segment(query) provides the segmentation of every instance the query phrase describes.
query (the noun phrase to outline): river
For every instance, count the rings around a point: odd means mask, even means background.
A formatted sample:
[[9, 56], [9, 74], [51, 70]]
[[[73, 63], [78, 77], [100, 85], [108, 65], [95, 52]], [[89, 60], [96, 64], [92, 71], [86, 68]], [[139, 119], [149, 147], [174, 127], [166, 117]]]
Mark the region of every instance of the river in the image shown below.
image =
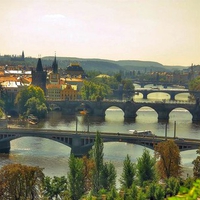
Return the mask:
[[[46, 139], [31, 137], [24, 137], [11, 141], [11, 149], [9, 154], [0, 154], [0, 167], [9, 163], [17, 163], [41, 167], [46, 175], [53, 177], [54, 176], [67, 176], [68, 170], [68, 161], [70, 154], [70, 148], [57, 142]], [[124, 121], [123, 112], [119, 109], [115, 107], [111, 107], [106, 112], [105, 120], [101, 120], [97, 118], [90, 118], [89, 129], [90, 131], [121, 132], [127, 132], [131, 129], [140, 130], [150, 130], [157, 135], [164, 136], [166, 124], [157, 121], [157, 113], [149, 107], [142, 107], [137, 113], [137, 117], [135, 122], [128, 122]], [[126, 155], [129, 154], [133, 162], [136, 162], [138, 158], [142, 155], [144, 147], [137, 145], [122, 143], [110, 142], [112, 143], [104, 143], [104, 158], [105, 162], [112, 162], [115, 166], [118, 174], [117, 179], [119, 178], [122, 172], [123, 164]], [[192, 117], [190, 113], [183, 109], [179, 108], [171, 111], [169, 122], [167, 128], [167, 136], [174, 136], [174, 122], [176, 122], [176, 133], [177, 137], [186, 138], [200, 138], [200, 124], [196, 124], [192, 123]], [[64, 116], [59, 112], [54, 112], [49, 114], [48, 118], [36, 125], [26, 125], [29, 126], [35, 126], [42, 129], [52, 129], [71, 130], [75, 130], [76, 126], [76, 122], [75, 117], [68, 117]], [[192, 161], [197, 157], [196, 150], [188, 150], [190, 151], [181, 152], [182, 164], [185, 168], [192, 169]], [[78, 124], [77, 129], [80, 130], [87, 131], [88, 127], [88, 123], [84, 116], [78, 116]], [[150, 96], [148, 96], [149, 100], [168, 99], [169, 97], [165, 94], [154, 93]], [[187, 100], [188, 94], [180, 94], [176, 99], [183, 100]], [[143, 101], [140, 95], [134, 97], [135, 101]], [[155, 152], [149, 150], [152, 155]], [[117, 184], [119, 184], [118, 180]]]

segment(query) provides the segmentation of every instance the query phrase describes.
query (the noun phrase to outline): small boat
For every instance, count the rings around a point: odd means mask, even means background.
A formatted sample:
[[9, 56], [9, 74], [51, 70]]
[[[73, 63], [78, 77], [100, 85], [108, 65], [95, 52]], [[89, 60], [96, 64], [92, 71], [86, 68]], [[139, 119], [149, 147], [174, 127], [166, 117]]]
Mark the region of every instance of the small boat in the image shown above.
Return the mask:
[[38, 122], [30, 120], [28, 120], [29, 124], [30, 124], [34, 125], [38, 123]]
[[155, 136], [155, 134], [154, 134], [149, 130], [140, 131], [134, 130], [129, 130], [130, 135], [131, 134], [137, 135], [140, 136], [138, 135], [145, 136]]
[[29, 124], [30, 124], [34, 125], [38, 123], [39, 121], [37, 117], [31, 114], [30, 116], [29, 114], [27, 121], [28, 119]]

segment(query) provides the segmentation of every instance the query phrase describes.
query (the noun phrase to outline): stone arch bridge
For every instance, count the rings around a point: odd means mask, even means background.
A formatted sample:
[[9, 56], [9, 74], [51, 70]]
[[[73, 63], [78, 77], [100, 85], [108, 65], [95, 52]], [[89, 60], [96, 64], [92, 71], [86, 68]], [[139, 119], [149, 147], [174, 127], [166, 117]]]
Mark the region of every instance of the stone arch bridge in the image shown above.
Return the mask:
[[[193, 103], [189, 103], [166, 102], [161, 102], [163, 101], [155, 102], [149, 102], [119, 101], [84, 101], [80, 100], [82, 101], [54, 101], [53, 103], [60, 107], [64, 115], [75, 115], [79, 113], [82, 113], [87, 114], [90, 116], [105, 117], [106, 113], [106, 110], [110, 107], [115, 106], [119, 108], [123, 111], [125, 120], [126, 119], [130, 119], [134, 121], [136, 119], [137, 115], [137, 111], [141, 108], [145, 106], [147, 106], [153, 109], [158, 115], [158, 120], [161, 121], [168, 121], [169, 119], [169, 115], [171, 111], [177, 108], [183, 108], [189, 111], [192, 116], [192, 121], [195, 122], [200, 122], [200, 109], [199, 102]], [[53, 102], [49, 102], [50, 105]]]
[[190, 91], [187, 89], [181, 89], [183, 90], [177, 89], [151, 89], [137, 88], [139, 89], [135, 89], [135, 93], [138, 94], [136, 93], [141, 93], [143, 95], [143, 99], [147, 99], [149, 94], [154, 93], [165, 93], [169, 95], [170, 96], [170, 100], [175, 100], [176, 95], [183, 93], [188, 93], [189, 96], [190, 93], [195, 95], [199, 93], [200, 92], [194, 91]]

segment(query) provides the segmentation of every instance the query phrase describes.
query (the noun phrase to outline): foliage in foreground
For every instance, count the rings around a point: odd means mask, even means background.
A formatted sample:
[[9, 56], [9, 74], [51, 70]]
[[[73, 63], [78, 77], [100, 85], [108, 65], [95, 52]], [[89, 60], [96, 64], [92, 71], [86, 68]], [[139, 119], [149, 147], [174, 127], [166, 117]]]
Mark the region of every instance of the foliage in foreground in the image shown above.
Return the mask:
[[196, 200], [200, 198], [200, 179], [197, 179], [197, 180], [193, 182], [193, 186], [189, 191], [187, 194], [181, 194], [181, 193], [178, 195], [173, 197], [167, 198], [170, 200], [182, 200], [180, 199], [185, 200]]
[[[118, 192], [116, 188], [116, 171], [114, 165], [111, 163], [104, 163], [103, 158], [103, 143], [99, 132], [97, 132], [94, 145], [90, 153], [90, 157], [77, 158], [71, 155], [69, 159], [69, 172], [66, 177], [44, 177], [44, 175], [41, 168], [35, 167], [31, 167], [15, 164], [5, 166], [0, 169], [0, 199], [4, 200], [11, 199], [25, 200], [36, 199], [50, 200], [54, 199], [73, 200], [101, 199], [114, 200], [126, 199], [127, 200], [145, 200], [149, 199], [156, 200], [163, 200], [166, 196], [170, 199], [179, 199], [183, 197], [189, 200], [197, 199], [200, 195], [200, 180], [196, 180], [189, 178], [184, 181], [180, 181], [179, 177], [175, 177], [171, 173], [169, 178], [164, 178], [162, 184], [158, 183], [158, 178], [155, 171], [160, 169], [155, 167], [155, 158], [150, 156], [149, 152], [145, 148], [142, 155], [135, 165], [128, 154], [124, 160], [123, 168], [120, 180], [121, 187]], [[162, 142], [160, 148], [169, 148], [165, 146], [165, 142]], [[169, 157], [165, 157], [165, 160], [168, 159], [174, 162], [173, 158]], [[162, 156], [168, 156], [168, 149], [167, 153]], [[171, 144], [170, 147], [174, 145], [175, 144]], [[178, 162], [175, 163], [179, 166]]]
[[2, 200], [15, 199], [23, 200], [36, 199], [40, 199], [42, 195], [43, 188], [42, 187], [43, 185], [44, 175], [41, 168], [37, 167], [33, 167], [19, 164], [8, 164], [10, 165], [3, 166], [0, 171], [0, 199]]

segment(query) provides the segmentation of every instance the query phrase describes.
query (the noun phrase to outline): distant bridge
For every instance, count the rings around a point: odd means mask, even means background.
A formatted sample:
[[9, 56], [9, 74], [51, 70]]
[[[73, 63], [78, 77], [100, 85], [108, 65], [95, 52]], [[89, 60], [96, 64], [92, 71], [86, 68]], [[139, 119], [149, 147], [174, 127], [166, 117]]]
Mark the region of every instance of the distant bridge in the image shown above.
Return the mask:
[[153, 102], [149, 102], [119, 101], [87, 101], [81, 100], [79, 101], [59, 101], [47, 102], [51, 105], [52, 103], [58, 106], [62, 111], [64, 115], [75, 115], [79, 112], [84, 111], [90, 116], [105, 117], [106, 110], [110, 107], [114, 106], [120, 108], [124, 113], [124, 118], [127, 119], [135, 120], [137, 116], [137, 112], [140, 108], [148, 106], [149, 107], [153, 109], [158, 115], [158, 120], [161, 121], [168, 121], [169, 119], [169, 115], [171, 111], [177, 108], [183, 108], [189, 111], [192, 116], [192, 121], [195, 122], [200, 122], [200, 108], [199, 101], [195, 102], [186, 102], [182, 103], [172, 102], [165, 102], [161, 101]]
[[[176, 85], [176, 83], [163, 82], [156, 80], [152, 81], [154, 80], [146, 81], [134, 80], [133, 83], [140, 85], [143, 89], [145, 85], [147, 85], [151, 84], [155, 86], [157, 85], [161, 85], [165, 88], [169, 87], [168, 86], [170, 87]], [[179, 86], [185, 86], [183, 87], [188, 88], [188, 83], [179, 83]]]
[[175, 97], [177, 94], [186, 93], [190, 94], [191, 93], [196, 95], [198, 93], [200, 93], [200, 92], [194, 91], [190, 91], [187, 89], [152, 89], [140, 88], [136, 88], [135, 91], [136, 93], [140, 93], [143, 94], [143, 99], [147, 99], [148, 94], [155, 93], [165, 93], [170, 95], [170, 100], [175, 100]]
[[[14, 128], [10, 129], [0, 129], [0, 152], [8, 153], [10, 149], [10, 141], [23, 137], [39, 137], [49, 139], [58, 142], [67, 146], [71, 148], [71, 153], [78, 157], [80, 157], [87, 154], [94, 144], [95, 139], [96, 135], [96, 132], [90, 132], [76, 131], [64, 130], [66, 131], [60, 130], [36, 129], [23, 129]], [[154, 145], [169, 139], [175, 141], [181, 151], [196, 149], [200, 148], [200, 140], [192, 139], [185, 138], [181, 140], [171, 137], [149, 136], [140, 136], [131, 134], [123, 133], [111, 133], [101, 132], [101, 137], [104, 142], [121, 142], [140, 145], [154, 150]]]

